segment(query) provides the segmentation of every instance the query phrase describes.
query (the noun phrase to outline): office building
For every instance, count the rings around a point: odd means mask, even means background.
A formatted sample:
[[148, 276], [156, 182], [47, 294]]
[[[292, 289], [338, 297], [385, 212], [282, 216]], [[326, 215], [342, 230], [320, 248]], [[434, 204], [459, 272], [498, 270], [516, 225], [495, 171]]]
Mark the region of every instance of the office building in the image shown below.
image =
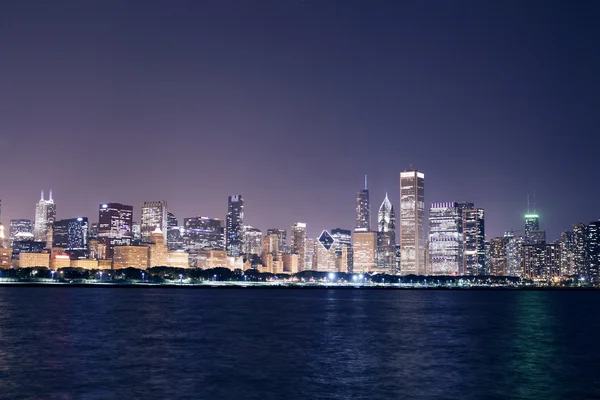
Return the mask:
[[242, 233], [244, 214], [244, 203], [242, 195], [228, 196], [228, 209], [226, 218], [225, 235], [225, 245], [228, 256], [238, 257], [242, 252], [242, 248], [243, 242]]
[[192, 218], [184, 218], [184, 226], [183, 247], [185, 251], [206, 250], [210, 249], [215, 250], [225, 250], [224, 234], [225, 236], [224, 224], [222, 220], [216, 218], [204, 217], [194, 217]]
[[46, 252], [44, 253], [31, 253], [23, 252], [19, 254], [19, 260], [18, 264], [19, 268], [26, 268], [41, 267], [50, 268], [50, 254]]
[[[305, 270], [306, 252], [306, 223], [301, 222], [297, 222], [292, 226], [290, 231], [291, 235], [290, 250], [291, 254], [298, 254], [298, 270], [301, 271]], [[308, 265], [308, 270], [313, 265]]]
[[526, 279], [530, 279], [536, 281], [540, 281], [549, 282], [551, 279], [560, 277], [560, 267], [558, 253], [555, 244], [524, 244], [522, 247], [522, 262], [523, 266], [522, 277]]
[[560, 237], [557, 241], [557, 248], [559, 252], [559, 263], [560, 267], [561, 275], [566, 276], [574, 274], [574, 258], [573, 235], [573, 231], [566, 231], [562, 232]]
[[131, 268], [135, 268], [144, 270], [148, 268], [149, 254], [148, 246], [114, 246], [113, 269]]
[[337, 272], [336, 261], [336, 254], [334, 244], [335, 240], [327, 230], [323, 230], [315, 244], [315, 249], [313, 259], [313, 269], [317, 271], [328, 272]]
[[259, 255], [263, 252], [262, 234], [261, 230], [250, 226], [243, 226], [242, 239], [242, 253], [248, 255]]
[[35, 241], [47, 241], [49, 227], [54, 223], [56, 216], [56, 206], [52, 197], [52, 191], [50, 191], [50, 195], [48, 200], [44, 200], [44, 193], [42, 190], [41, 194], [41, 198], [36, 205], [36, 210], [34, 224], [34, 235]]
[[342, 253], [342, 249], [345, 247], [352, 247], [352, 232], [353, 231], [339, 228], [335, 228], [331, 230], [331, 235], [334, 240], [334, 245], [337, 257], [341, 257]]
[[278, 248], [282, 253], [289, 252], [289, 248], [287, 246], [287, 231], [284, 229], [268, 229], [267, 232], [267, 236], [274, 234], [277, 235], [278, 239]]
[[167, 212], [167, 245], [170, 252], [178, 251], [183, 249], [183, 228], [179, 226], [178, 221], [174, 214], [170, 212]]
[[586, 239], [588, 270], [588, 275], [590, 282], [597, 283], [600, 278], [599, 274], [600, 266], [600, 220], [592, 221], [587, 227], [587, 241]]
[[429, 263], [428, 275], [458, 275], [462, 272], [463, 254], [463, 244], [462, 211], [465, 208], [472, 208], [469, 203], [446, 202], [442, 203], [433, 203], [429, 210]]
[[61, 248], [66, 250], [86, 252], [88, 248], [88, 237], [89, 229], [87, 217], [77, 217], [79, 218], [74, 218], [55, 221], [52, 226], [52, 230], [53, 234], [52, 239], [52, 248]]
[[309, 238], [305, 238], [305, 253], [304, 270], [316, 270], [315, 259], [314, 255], [317, 242], [315, 239]]
[[12, 264], [12, 248], [8, 247], [2, 247], [4, 248], [0, 248], [0, 269], [6, 269], [11, 268]]
[[353, 272], [356, 273], [379, 272], [384, 273], [389, 273], [388, 269], [378, 269], [376, 263], [377, 236], [377, 232], [371, 231], [355, 231], [352, 238], [353, 242]]
[[[424, 225], [425, 214], [424, 203], [424, 174], [415, 170], [408, 170], [400, 173], [400, 237], [401, 259], [401, 275], [407, 275], [411, 274], [422, 275], [426, 275], [425, 264], [425, 251], [426, 241]], [[355, 263], [357, 257], [355, 250]]]
[[98, 242], [105, 246], [104, 248], [106, 253], [100, 258], [112, 258], [114, 254], [114, 246], [127, 246], [132, 244], [133, 238], [133, 234], [132, 230], [133, 224], [133, 207], [129, 205], [124, 205], [120, 203], [105, 203], [99, 205], [99, 215], [97, 232]]
[[149, 267], [167, 266], [168, 254], [169, 254], [168, 247], [165, 241], [163, 232], [157, 227], [152, 233], [150, 239], [151, 244], [148, 245], [149, 251], [149, 256], [148, 263]]
[[539, 238], [539, 233], [535, 234], [534, 232], [539, 232], [539, 216], [533, 213], [529, 213], [525, 215], [525, 244], [538, 244]]
[[584, 278], [588, 278], [588, 270], [589, 264], [587, 254], [587, 228], [585, 224], [581, 223], [573, 224], [572, 234], [573, 248], [573, 274], [577, 275]]
[[367, 178], [365, 175], [365, 185], [364, 190], [359, 191], [357, 194], [356, 203], [356, 222], [355, 231], [370, 231], [370, 207], [369, 192], [367, 186]]
[[485, 275], [485, 234], [484, 211], [482, 208], [466, 208], [462, 210], [463, 248], [463, 267], [459, 275]]
[[386, 194], [385, 198], [379, 208], [378, 213], [377, 244], [376, 262], [378, 270], [391, 274], [395, 274], [395, 252], [396, 236], [395, 231], [396, 227], [395, 222], [395, 214], [394, 209]]
[[521, 249], [524, 241], [522, 237], [515, 236], [513, 232], [507, 232], [503, 235], [506, 241], [506, 262], [507, 268], [506, 275], [514, 277], [521, 277], [522, 273], [521, 256]]
[[142, 241], [150, 243], [152, 234], [158, 227], [163, 234], [165, 241], [167, 240], [167, 234], [168, 230], [167, 223], [167, 202], [163, 200], [161, 201], [157, 201], [143, 202], [141, 210], [141, 217], [140, 232]]
[[[28, 219], [11, 219], [10, 222], [10, 229], [9, 236], [11, 248], [14, 240], [34, 240], [33, 229], [32, 221]], [[21, 233], [26, 235], [21, 235], [17, 239], [17, 235]]]
[[509, 239], [505, 237], [495, 237], [490, 242], [490, 275], [497, 276], [506, 276], [508, 268], [507, 263], [507, 244]]

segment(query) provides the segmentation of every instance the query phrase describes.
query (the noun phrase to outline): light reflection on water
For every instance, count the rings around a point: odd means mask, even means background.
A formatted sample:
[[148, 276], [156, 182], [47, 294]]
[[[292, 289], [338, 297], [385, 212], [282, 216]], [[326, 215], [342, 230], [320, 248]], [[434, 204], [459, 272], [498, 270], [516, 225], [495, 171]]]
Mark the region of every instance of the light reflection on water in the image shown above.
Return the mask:
[[5, 288], [0, 288], [0, 381], [5, 398], [71, 398], [100, 399], [144, 398], [155, 399], [213, 398], [360, 399], [387, 398], [421, 399], [436, 398], [454, 399], [507, 398], [534, 399], [590, 398], [600, 393], [600, 384], [595, 370], [600, 361], [600, 346], [595, 338], [600, 326], [599, 316], [588, 311], [600, 306], [600, 297], [594, 292], [464, 291], [271, 290], [99, 289], [81, 288]]

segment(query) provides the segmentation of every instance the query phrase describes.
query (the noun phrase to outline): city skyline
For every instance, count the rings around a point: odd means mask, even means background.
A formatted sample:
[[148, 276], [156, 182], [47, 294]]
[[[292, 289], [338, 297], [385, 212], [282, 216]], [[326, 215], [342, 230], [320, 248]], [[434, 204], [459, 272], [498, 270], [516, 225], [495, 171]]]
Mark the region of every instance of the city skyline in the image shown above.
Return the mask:
[[[142, 201], [166, 199], [178, 218], [202, 215], [224, 218], [223, 199], [235, 192], [245, 194], [248, 224], [260, 228], [287, 227], [295, 221], [306, 221], [311, 238], [332, 225], [353, 229], [354, 197], [367, 173], [372, 200], [389, 193], [393, 205], [398, 204], [398, 173], [411, 165], [427, 174], [426, 208], [433, 202], [468, 201], [486, 209], [486, 231], [490, 237], [501, 236], [505, 230], [521, 229], [527, 193], [537, 192], [537, 210], [549, 238], [556, 238], [575, 221], [587, 222], [598, 217], [597, 200], [600, 189], [592, 183], [599, 163], [590, 142], [600, 124], [597, 114], [587, 111], [598, 108], [600, 55], [592, 51], [600, 36], [588, 5], [509, 3], [500, 8], [487, 3], [441, 4], [433, 10], [426, 5], [384, 1], [372, 7], [350, 0], [341, 8], [334, 3], [308, 0], [228, 6], [219, 2], [170, 7], [166, 16], [160, 7], [138, 7], [132, 19], [127, 8], [113, 1], [94, 7], [67, 1], [46, 3], [25, 1], [3, 5], [0, 34], [11, 39], [0, 44], [4, 62], [0, 66], [0, 144], [5, 151], [0, 167], [11, 172], [11, 187], [2, 191], [4, 226], [10, 218], [32, 218], [31, 207], [41, 188], [53, 189], [59, 218], [95, 217], [97, 204], [114, 201], [135, 206], [136, 220]], [[556, 189], [557, 180], [567, 176], [577, 195]], [[464, 140], [475, 145], [471, 158], [460, 155]], [[130, 150], [121, 154], [108, 152], [112, 147]]]

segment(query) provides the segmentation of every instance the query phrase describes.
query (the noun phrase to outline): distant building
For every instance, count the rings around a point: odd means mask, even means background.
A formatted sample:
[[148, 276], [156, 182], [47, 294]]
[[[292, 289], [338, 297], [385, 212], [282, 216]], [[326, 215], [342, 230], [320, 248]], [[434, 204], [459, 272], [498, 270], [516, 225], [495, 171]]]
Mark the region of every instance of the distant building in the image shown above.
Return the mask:
[[342, 249], [345, 247], [352, 247], [352, 232], [353, 231], [339, 228], [331, 229], [331, 235], [334, 240], [334, 245], [337, 257], [341, 257], [342, 253]]
[[36, 241], [46, 241], [49, 228], [54, 222], [56, 217], [56, 206], [52, 197], [52, 191], [50, 191], [50, 196], [48, 200], [44, 200], [44, 193], [42, 190], [41, 194], [41, 198], [36, 205], [36, 209], [34, 227], [34, 237]]
[[88, 247], [88, 237], [89, 229], [87, 217], [77, 217], [79, 218], [74, 218], [55, 221], [52, 227], [53, 234], [52, 239], [52, 247], [57, 247], [66, 250], [83, 251], [87, 251]]
[[178, 221], [174, 214], [170, 212], [167, 212], [167, 245], [170, 252], [181, 250], [183, 249], [183, 235], [182, 233], [183, 229], [179, 226]]
[[8, 247], [9, 248], [0, 248], [0, 269], [6, 269], [11, 268], [12, 264], [12, 248]]
[[243, 243], [242, 232], [244, 216], [244, 203], [242, 195], [228, 196], [228, 209], [226, 218], [225, 235], [225, 247], [229, 256], [238, 257], [242, 252], [242, 247]]
[[497, 276], [506, 276], [508, 267], [507, 266], [507, 244], [509, 239], [505, 237], [499, 237], [493, 238], [490, 242], [490, 275]]
[[263, 242], [263, 250], [265, 253], [269, 253], [276, 254], [280, 252], [279, 247], [280, 241], [278, 235], [275, 233], [271, 233], [264, 237]]
[[94, 270], [99, 268], [99, 264], [98, 260], [88, 259], [77, 259], [75, 260], [70, 260], [70, 267], [75, 268], [82, 268], [88, 270]]
[[50, 267], [50, 253], [29, 253], [23, 252], [19, 254], [19, 268], [45, 267], [48, 268]]
[[588, 266], [589, 266], [587, 254], [587, 228], [585, 224], [581, 223], [573, 224], [572, 234], [573, 260], [573, 273], [581, 277], [588, 278]]
[[390, 202], [386, 192], [386, 195], [378, 211], [377, 245], [376, 262], [378, 270], [391, 274], [395, 274], [395, 246], [396, 238], [395, 231], [396, 227], [395, 222], [395, 214], [394, 209]]
[[142, 241], [149, 242], [152, 234], [157, 227], [160, 229], [163, 234], [165, 241], [167, 240], [167, 234], [168, 230], [167, 223], [167, 202], [163, 200], [161, 201], [157, 201], [143, 202], [141, 210], [141, 219], [140, 232]]
[[[34, 240], [33, 230], [33, 226], [31, 220], [27, 219], [11, 219], [10, 222], [10, 234], [9, 232], [10, 243], [11, 247], [15, 240], [30, 240]], [[21, 233], [26, 235], [28, 239], [24, 239], [22, 235], [20, 239], [17, 239], [17, 235]]]
[[278, 248], [282, 253], [289, 252], [289, 248], [287, 246], [287, 231], [284, 229], [268, 229], [266, 235], [270, 235], [274, 234], [277, 235], [278, 239]]
[[588, 263], [588, 276], [591, 282], [596, 283], [600, 280], [600, 220], [597, 220], [590, 223], [587, 228], [587, 238], [586, 242]]
[[152, 233], [150, 238], [151, 244], [147, 247], [149, 247], [149, 258], [148, 263], [149, 267], [167, 266], [168, 254], [169, 253], [167, 244], [165, 242], [164, 235], [162, 231], [157, 227]]
[[485, 234], [484, 211], [482, 208], [471, 208], [469, 209], [463, 209], [463, 219], [462, 223], [463, 227], [463, 268], [460, 275], [485, 275]]
[[313, 268], [318, 271], [327, 272], [337, 272], [336, 261], [336, 254], [334, 244], [335, 240], [328, 231], [324, 230], [316, 241], [313, 259]]
[[115, 246], [113, 260], [113, 269], [121, 269], [130, 267], [144, 270], [148, 268], [149, 254], [148, 246]]
[[507, 267], [506, 276], [521, 277], [522, 273], [521, 258], [521, 248], [523, 244], [523, 238], [515, 236], [513, 232], [507, 232], [503, 235], [506, 241], [506, 261]]
[[197, 268], [205, 269], [224, 268], [228, 268], [228, 258], [226, 250], [199, 250], [196, 256], [197, 260], [196, 261]]
[[183, 251], [169, 251], [167, 258], [167, 266], [175, 268], [189, 268], [189, 260], [188, 253]]
[[244, 226], [242, 232], [242, 253], [249, 255], [259, 255], [263, 252], [262, 234], [261, 230], [250, 226]]
[[105, 246], [105, 253], [102, 258], [112, 258], [114, 253], [114, 247], [131, 245], [133, 240], [133, 234], [132, 230], [133, 224], [133, 207], [129, 205], [124, 205], [120, 203], [105, 203], [99, 205], [99, 219], [97, 231], [98, 242]]
[[[290, 250], [291, 254], [298, 254], [298, 270], [301, 271], [305, 270], [306, 245], [306, 223], [300, 222], [296, 222], [291, 228], [291, 237]], [[307, 265], [306, 269], [310, 269], [313, 265]]]
[[429, 257], [430, 263], [428, 271], [428, 275], [459, 275], [463, 267], [463, 243], [462, 210], [465, 208], [472, 208], [471, 203], [443, 202], [445, 203], [432, 203], [429, 212]]
[[547, 282], [553, 278], [560, 277], [560, 265], [557, 250], [554, 244], [528, 244], [522, 246], [522, 262], [523, 268], [522, 277], [528, 279]]
[[[425, 212], [424, 205], [424, 174], [415, 170], [408, 170], [400, 173], [400, 237], [401, 259], [401, 274], [404, 275], [414, 274], [419, 275], [426, 275], [425, 264], [425, 255], [426, 239], [424, 225]], [[355, 261], [357, 256], [355, 250]]]
[[365, 185], [364, 190], [359, 191], [357, 194], [356, 203], [356, 222], [355, 231], [370, 231], [370, 207], [369, 192], [367, 186], [367, 178], [365, 175]]
[[[355, 231], [353, 235], [353, 273], [363, 273], [376, 271], [376, 259], [377, 239], [377, 232], [371, 231]], [[377, 271], [378, 272], [387, 272], [385, 271]]]
[[559, 252], [559, 262], [561, 274], [562, 275], [566, 276], [574, 274], [574, 258], [573, 235], [573, 231], [564, 231], [561, 235], [557, 242], [557, 248]]
[[316, 245], [317, 241], [311, 238], [306, 238], [305, 241], [304, 270], [316, 270], [317, 266], [315, 264], [315, 257], [314, 257]]
[[534, 233], [539, 231], [539, 216], [536, 214], [525, 214], [525, 244], [540, 244], [539, 239], [540, 233]]
[[215, 250], [225, 250], [224, 237], [225, 234], [223, 221], [219, 219], [206, 217], [194, 217], [192, 218], [184, 218], [184, 229], [183, 246], [184, 250], [188, 251], [212, 249]]
[[286, 273], [290, 274], [294, 274], [298, 272], [298, 259], [299, 259], [297, 254], [290, 254], [284, 253], [282, 256], [283, 268], [283, 272]]

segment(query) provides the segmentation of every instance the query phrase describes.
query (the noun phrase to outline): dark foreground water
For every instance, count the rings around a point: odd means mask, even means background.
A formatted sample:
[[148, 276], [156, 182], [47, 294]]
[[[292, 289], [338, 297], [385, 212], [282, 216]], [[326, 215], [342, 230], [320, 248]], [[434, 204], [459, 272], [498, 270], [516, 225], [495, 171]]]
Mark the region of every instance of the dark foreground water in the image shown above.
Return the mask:
[[587, 399], [600, 397], [600, 292], [497, 291], [326, 290], [258, 289], [226, 290], [71, 288], [22, 288], [0, 287], [0, 397], [11, 399], [331, 399], [506, 399]]

